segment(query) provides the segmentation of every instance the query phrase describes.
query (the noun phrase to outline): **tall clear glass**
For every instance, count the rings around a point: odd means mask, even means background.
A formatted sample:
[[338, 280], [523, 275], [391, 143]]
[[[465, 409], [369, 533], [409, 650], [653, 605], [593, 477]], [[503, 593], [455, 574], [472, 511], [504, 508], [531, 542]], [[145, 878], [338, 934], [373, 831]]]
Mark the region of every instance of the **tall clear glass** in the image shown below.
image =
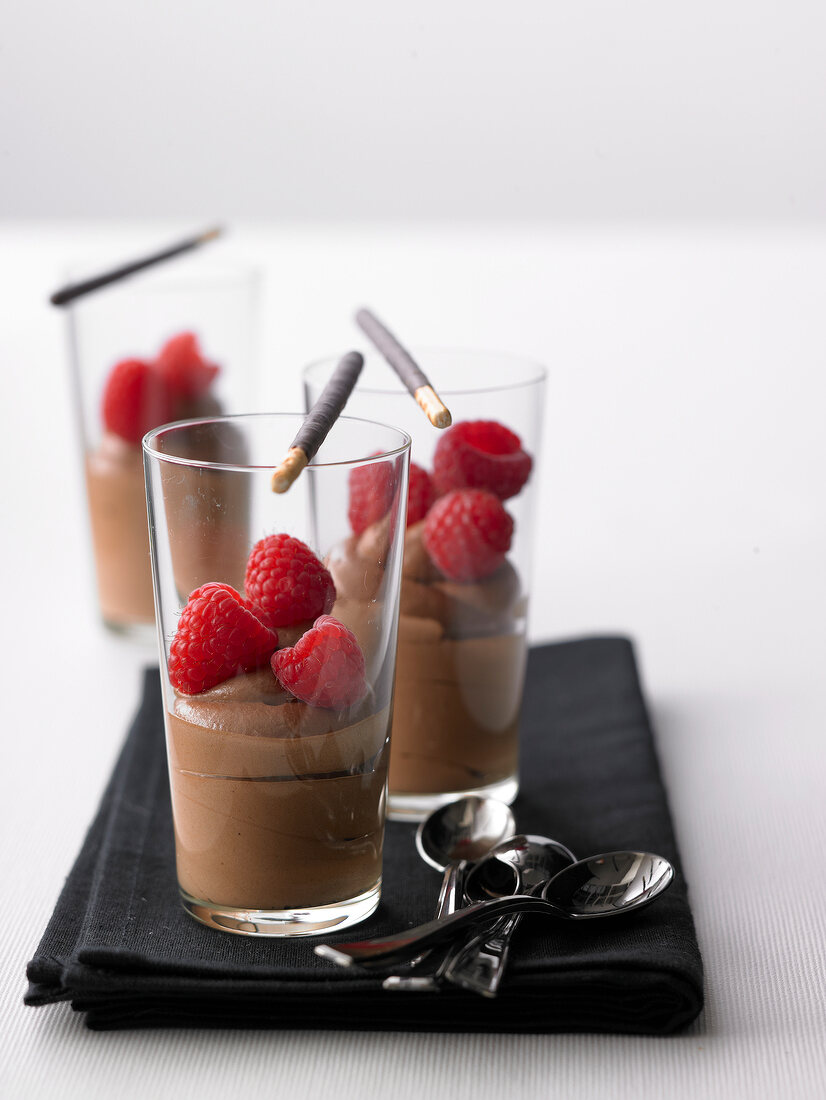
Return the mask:
[[[192, 421], [162, 427], [146, 435], [143, 447], [179, 886], [184, 907], [195, 918], [214, 928], [255, 935], [307, 935], [341, 928], [367, 917], [379, 902], [410, 439], [404, 432], [378, 423], [339, 418], [317, 456], [285, 495], [271, 492], [270, 476], [285, 454], [303, 418], [287, 414], [263, 414]], [[387, 485], [391, 500], [383, 530], [355, 544], [350, 535], [347, 499], [352, 484]]]
[[[174, 420], [248, 410], [251, 406], [259, 281], [257, 272], [249, 267], [190, 258], [148, 271], [79, 299], [67, 310], [71, 365], [80, 425], [91, 534], [100, 609], [104, 623], [114, 631], [154, 638], [154, 608], [146, 517], [141, 439], [147, 430]], [[90, 273], [88, 269], [74, 268], [72, 279]]]
[[[542, 427], [545, 374], [543, 367], [505, 354], [452, 350], [413, 349], [413, 354], [453, 413], [453, 427], [442, 433], [433, 427], [381, 357], [369, 355], [361, 379], [347, 406], [347, 414], [371, 416], [400, 427], [412, 437], [410, 501], [405, 546], [388, 812], [394, 818], [420, 819], [438, 805], [472, 792], [512, 801], [518, 792], [519, 720], [526, 661], [526, 625], [533, 544], [533, 520], [540, 503], [537, 492], [537, 461]], [[512, 520], [512, 531], [507, 552], [487, 554], [455, 537], [473, 507], [473, 491], [496, 496], [502, 507], [484, 501], [499, 537]], [[305, 401], [312, 404], [333, 369], [333, 360], [323, 360], [305, 369]]]

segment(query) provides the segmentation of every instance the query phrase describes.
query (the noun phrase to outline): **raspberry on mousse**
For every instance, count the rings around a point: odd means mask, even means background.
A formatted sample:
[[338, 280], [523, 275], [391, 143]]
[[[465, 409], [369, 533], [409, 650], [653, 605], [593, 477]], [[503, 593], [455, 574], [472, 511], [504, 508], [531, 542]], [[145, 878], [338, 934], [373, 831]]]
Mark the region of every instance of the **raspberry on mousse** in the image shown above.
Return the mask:
[[360, 535], [369, 527], [383, 518], [390, 509], [396, 489], [396, 474], [394, 465], [390, 460], [356, 468], [350, 471], [348, 482], [349, 492], [348, 517], [354, 535]]
[[139, 445], [144, 435], [153, 428], [184, 415], [193, 415], [190, 406], [193, 401], [205, 398], [220, 368], [204, 358], [196, 335], [191, 332], [182, 332], [168, 339], [154, 360], [131, 358], [116, 363], [110, 371], [104, 386], [102, 400], [102, 418], [105, 429], [129, 443]]
[[336, 599], [336, 589], [331, 575], [310, 548], [302, 541], [287, 534], [281, 533], [267, 536], [256, 543], [251, 552], [247, 564], [244, 585], [249, 604], [262, 622], [274, 629], [312, 620], [330, 611]]
[[146, 432], [170, 419], [172, 411], [172, 401], [168, 387], [152, 362], [135, 358], [120, 361], [111, 369], [104, 388], [102, 403], [102, 418], [106, 430], [133, 444], [139, 445]]
[[[226, 583], [210, 582], [193, 591], [184, 609], [171, 645], [168, 667], [171, 684], [184, 695], [197, 695], [243, 672], [253, 672], [269, 665], [278, 682], [297, 699], [316, 707], [344, 709], [358, 704], [367, 693], [364, 656], [355, 634], [337, 619], [316, 609], [330, 609], [337, 596], [330, 574], [304, 542], [286, 534], [276, 534], [260, 540], [250, 553], [245, 584], [247, 599]], [[278, 649], [279, 640], [276, 626], [286, 627], [309, 620], [315, 620], [294, 645]]]
[[431, 476], [423, 467], [411, 462], [409, 468], [409, 479], [406, 526], [409, 527], [423, 519], [436, 499], [437, 493]]
[[206, 392], [219, 372], [219, 366], [204, 359], [196, 333], [191, 332], [182, 332], [172, 337], [163, 345], [156, 359], [156, 368], [172, 394], [177, 398], [188, 399], [200, 396]]
[[177, 690], [188, 695], [199, 694], [236, 675], [239, 671], [250, 672], [266, 666], [278, 643], [277, 634], [258, 620], [240, 594], [228, 584], [209, 582], [196, 589], [190, 596], [180, 618], [170, 649], [168, 668], [170, 681]]
[[503, 501], [518, 494], [530, 476], [533, 459], [523, 450], [520, 437], [497, 421], [460, 421], [442, 434], [436, 447], [433, 464], [433, 478], [439, 494], [462, 488], [485, 489]]
[[339, 710], [354, 706], [363, 699], [367, 691], [364, 654], [353, 632], [333, 616], [325, 615], [317, 618], [312, 627], [291, 647], [286, 647], [273, 653], [270, 661], [273, 672], [283, 687], [301, 701], [311, 705]]
[[482, 579], [494, 573], [503, 563], [511, 544], [514, 522], [499, 499], [490, 492], [477, 489], [458, 489], [440, 498], [429, 511], [423, 528], [423, 541], [429, 556], [447, 578], [461, 582], [469, 582]]

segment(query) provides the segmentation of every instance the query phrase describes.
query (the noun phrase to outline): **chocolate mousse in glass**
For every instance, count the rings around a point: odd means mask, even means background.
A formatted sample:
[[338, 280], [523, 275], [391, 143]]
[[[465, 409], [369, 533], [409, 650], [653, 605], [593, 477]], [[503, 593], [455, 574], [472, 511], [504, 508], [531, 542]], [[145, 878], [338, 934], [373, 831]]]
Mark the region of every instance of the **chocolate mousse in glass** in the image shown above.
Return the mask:
[[[285, 495], [272, 493], [271, 476], [296, 434], [302, 417], [285, 414], [263, 414], [188, 422], [159, 428], [143, 441], [179, 890], [186, 910], [213, 928], [255, 935], [308, 935], [345, 927], [368, 916], [379, 902], [410, 439], [399, 429], [339, 417], [316, 456]], [[391, 498], [381, 529], [355, 544], [348, 519], [348, 491], [352, 480], [383, 485]], [[184, 583], [206, 542], [221, 545], [220, 568], [192, 590]]]
[[[538, 452], [543, 414], [545, 370], [540, 366], [503, 354], [423, 349], [412, 352], [452, 413], [453, 426], [441, 431], [430, 424], [386, 363], [379, 356], [368, 356], [358, 386], [348, 401], [348, 414], [371, 416], [404, 429], [412, 438], [410, 477], [402, 584], [388, 815], [400, 819], [421, 819], [435, 807], [469, 793], [486, 794], [511, 803], [518, 791], [519, 721], [526, 662], [526, 631]], [[373, 491], [370, 513], [351, 510], [352, 539], [362, 544], [380, 524], [387, 497]], [[333, 369], [334, 360], [324, 360], [305, 369], [305, 403], [311, 406]]]
[[68, 309], [70, 348], [83, 444], [85, 475], [100, 610], [105, 624], [116, 631], [153, 638], [154, 611], [141, 440], [145, 432], [161, 424], [180, 419], [218, 415], [248, 403], [254, 350], [257, 274], [250, 269], [188, 259], [178, 261], [170, 267], [148, 271], [79, 299]]

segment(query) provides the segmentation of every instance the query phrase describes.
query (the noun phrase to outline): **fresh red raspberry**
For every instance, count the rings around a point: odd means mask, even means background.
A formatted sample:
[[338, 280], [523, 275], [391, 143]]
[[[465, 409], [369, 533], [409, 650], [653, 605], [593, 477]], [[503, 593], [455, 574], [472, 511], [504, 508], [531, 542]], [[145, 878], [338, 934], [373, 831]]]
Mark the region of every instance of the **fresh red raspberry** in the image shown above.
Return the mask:
[[512, 540], [513, 520], [497, 497], [486, 491], [474, 489], [453, 490], [438, 500], [429, 511], [423, 530], [423, 540], [428, 553], [435, 564], [449, 579], [465, 582], [481, 579], [495, 572], [503, 563]]
[[530, 476], [532, 465], [532, 457], [523, 450], [520, 437], [498, 422], [480, 420], [459, 422], [441, 434], [434, 455], [434, 479], [439, 495], [459, 488], [479, 488], [491, 492], [503, 501], [517, 495]]
[[183, 694], [198, 694], [232, 677], [241, 671], [248, 672], [265, 666], [278, 644], [278, 635], [259, 621], [236, 590], [227, 584], [212, 582], [203, 585], [191, 594], [179, 620], [176, 634], [172, 641], [168, 666], [170, 683]]
[[390, 509], [396, 488], [396, 474], [393, 462], [387, 461], [355, 468], [349, 473], [349, 499], [348, 516], [354, 535], [360, 535], [368, 527], [382, 519]]
[[300, 700], [311, 705], [340, 710], [354, 706], [363, 699], [367, 691], [364, 656], [355, 635], [341, 622], [329, 615], [318, 617], [311, 629], [300, 638], [294, 647], [283, 648], [273, 653], [270, 664], [276, 677], [282, 686]]
[[273, 534], [262, 539], [253, 546], [247, 565], [245, 579], [245, 594], [256, 615], [268, 626], [274, 629], [313, 619], [330, 611], [336, 599], [336, 591], [331, 575], [308, 546], [298, 539], [286, 534]]
[[412, 462], [409, 468], [409, 481], [406, 526], [410, 526], [424, 518], [436, 499], [436, 491], [431, 476], [426, 470]]
[[152, 364], [141, 359], [126, 359], [115, 364], [108, 377], [104, 388], [102, 404], [102, 417], [105, 428], [131, 443], [140, 444], [142, 437], [151, 429], [171, 419], [171, 400], [166, 384]]
[[169, 339], [161, 349], [156, 360], [157, 368], [175, 398], [187, 399], [199, 396], [206, 392], [219, 371], [219, 367], [203, 358], [196, 333], [182, 332]]

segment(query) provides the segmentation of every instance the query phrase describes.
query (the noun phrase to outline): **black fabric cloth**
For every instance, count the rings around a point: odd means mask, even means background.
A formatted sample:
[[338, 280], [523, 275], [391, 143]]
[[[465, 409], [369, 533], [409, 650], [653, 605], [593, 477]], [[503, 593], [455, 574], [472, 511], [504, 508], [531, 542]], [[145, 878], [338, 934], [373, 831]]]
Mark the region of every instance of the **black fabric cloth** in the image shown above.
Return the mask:
[[678, 868], [674, 885], [651, 906], [633, 915], [580, 924], [535, 915], [522, 921], [499, 996], [494, 1001], [452, 987], [440, 993], [387, 992], [381, 988], [382, 974], [337, 967], [313, 954], [313, 944], [380, 935], [431, 919], [440, 877], [417, 857], [411, 824], [387, 823], [382, 904], [369, 920], [334, 936], [285, 939], [248, 938], [204, 928], [185, 913], [178, 900], [158, 669], [146, 670], [141, 704], [92, 825], [33, 960], [29, 964], [26, 1003], [34, 1006], [67, 999], [94, 1030], [175, 1026], [450, 1031], [673, 1033], [693, 1020], [702, 1008], [702, 965], [651, 730], [630, 643], [624, 638], [592, 638], [540, 647], [530, 651], [522, 724], [522, 788], [514, 807], [519, 830], [555, 837], [581, 857], [608, 850], [639, 849], [662, 853]]

